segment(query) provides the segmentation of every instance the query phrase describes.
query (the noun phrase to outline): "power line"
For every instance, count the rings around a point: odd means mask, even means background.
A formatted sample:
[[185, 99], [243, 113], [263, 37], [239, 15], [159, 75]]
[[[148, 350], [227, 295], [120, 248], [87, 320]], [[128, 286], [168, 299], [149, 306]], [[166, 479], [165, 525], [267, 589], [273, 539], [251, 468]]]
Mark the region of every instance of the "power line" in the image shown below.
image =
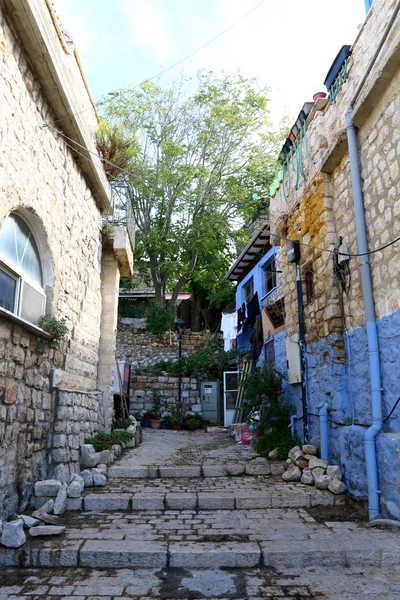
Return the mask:
[[[145, 80], [126, 91], [130, 92], [145, 84], [158, 78], [181, 64], [192, 57], [225, 34], [250, 15], [266, 1], [262, 0], [245, 14], [222, 31], [217, 35], [189, 54], [177, 62], [151, 77]], [[57, 123], [69, 119], [73, 116], [80, 114], [89, 110], [93, 110], [93, 105], [87, 108], [77, 112], [72, 115], [55, 121]], [[112, 98], [104, 100], [103, 104], [110, 102]]]
[[[400, 236], [380, 247], [365, 253], [342, 253], [337, 250], [324, 248], [305, 243], [298, 240], [293, 240], [290, 238], [285, 237], [276, 232], [269, 231], [270, 234], [286, 241], [297, 241], [299, 245], [329, 253], [333, 255], [344, 256], [352, 258], [360, 257], [374, 254], [387, 248], [400, 241]], [[89, 150], [85, 147], [66, 135], [56, 128], [48, 124], [42, 126], [51, 129], [63, 137], [66, 144], [69, 147], [81, 156], [88, 160], [88, 157], [66, 142], [65, 140], [68, 140], [86, 151], [100, 160], [112, 166], [125, 174], [129, 174], [130, 173], [107, 159], [100, 157], [98, 153]], [[255, 256], [259, 255], [263, 257], [267, 243], [265, 242], [263, 249], [255, 254]]]

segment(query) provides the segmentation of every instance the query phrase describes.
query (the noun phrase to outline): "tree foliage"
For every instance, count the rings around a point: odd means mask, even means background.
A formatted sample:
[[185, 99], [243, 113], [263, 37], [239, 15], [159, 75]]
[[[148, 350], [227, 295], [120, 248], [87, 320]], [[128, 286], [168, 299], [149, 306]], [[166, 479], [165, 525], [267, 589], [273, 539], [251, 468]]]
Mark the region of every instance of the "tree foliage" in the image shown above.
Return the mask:
[[268, 88], [260, 89], [255, 79], [247, 79], [240, 75], [217, 75], [211, 72], [199, 72], [196, 82], [183, 78], [168, 87], [149, 82], [136, 89], [125, 89], [114, 92], [99, 107], [110, 126], [117, 129], [125, 140], [137, 138], [138, 148], [127, 164], [128, 193], [137, 225], [136, 261], [143, 261], [150, 270], [158, 303], [163, 303], [165, 288], [173, 291], [171, 303], [175, 303], [179, 291], [191, 281], [203, 288], [220, 279], [235, 254], [235, 233], [257, 210], [260, 201], [251, 197], [256, 191], [265, 201], [267, 188], [276, 170], [276, 158], [281, 136], [272, 133], [268, 119]]

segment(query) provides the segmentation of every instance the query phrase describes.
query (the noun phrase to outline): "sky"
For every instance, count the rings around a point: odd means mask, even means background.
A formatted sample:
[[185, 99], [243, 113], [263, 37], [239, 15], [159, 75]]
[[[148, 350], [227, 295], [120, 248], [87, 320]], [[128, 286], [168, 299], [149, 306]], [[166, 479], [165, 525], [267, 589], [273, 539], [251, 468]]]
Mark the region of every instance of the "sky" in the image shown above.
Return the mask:
[[199, 68], [232, 73], [238, 70], [247, 77], [257, 77], [262, 85], [270, 85], [270, 109], [273, 120], [277, 122], [285, 115], [294, 120], [304, 103], [311, 100], [314, 93], [325, 90], [323, 83], [330, 66], [342, 45], [352, 44], [365, 17], [364, 0], [262, 0], [197, 0], [52, 0], [63, 27], [72, 35], [83, 64], [90, 87], [96, 101], [109, 92], [122, 87], [133, 87], [179, 61], [216, 36], [255, 7], [249, 15], [216, 40], [162, 77], [161, 82], [177, 79], [181, 74], [193, 76]]

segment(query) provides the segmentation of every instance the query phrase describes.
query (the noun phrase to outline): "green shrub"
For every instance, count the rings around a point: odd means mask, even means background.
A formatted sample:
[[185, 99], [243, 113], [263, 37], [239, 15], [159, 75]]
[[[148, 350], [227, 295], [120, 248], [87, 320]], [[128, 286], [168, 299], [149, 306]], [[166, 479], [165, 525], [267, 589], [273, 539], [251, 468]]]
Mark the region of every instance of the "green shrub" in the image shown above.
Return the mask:
[[133, 438], [133, 434], [129, 432], [116, 433], [113, 430], [110, 434], [102, 432], [98, 433], [94, 436], [85, 440], [85, 444], [92, 444], [96, 452], [99, 452], [106, 449], [111, 449], [113, 445], [117, 444], [120, 445], [129, 441]]
[[114, 419], [112, 424], [112, 428], [115, 429], [127, 429], [132, 423], [130, 419], [126, 419], [120, 418], [118, 419]]
[[45, 331], [50, 334], [50, 338], [49, 345], [55, 348], [59, 348], [60, 342], [65, 339], [68, 332], [68, 328], [66, 326], [66, 320], [63, 318], [59, 320], [49, 314], [45, 314], [40, 317], [38, 321], [38, 325]]
[[278, 458], [283, 459], [287, 458], [288, 451], [297, 444], [298, 440], [292, 437], [289, 427], [290, 423], [290, 407], [284, 396], [283, 387], [283, 376], [276, 368], [269, 363], [265, 363], [261, 368], [256, 368], [253, 374], [249, 375], [244, 382], [244, 407], [247, 421], [253, 421], [256, 414], [259, 413], [259, 421], [257, 431], [258, 435], [255, 445], [257, 451], [262, 455], [266, 455], [271, 451], [276, 448], [278, 452]]
[[161, 305], [155, 304], [148, 314], [147, 321], [147, 330], [154, 335], [160, 336], [172, 329], [173, 329], [175, 321], [175, 316], [173, 308], [167, 305]]

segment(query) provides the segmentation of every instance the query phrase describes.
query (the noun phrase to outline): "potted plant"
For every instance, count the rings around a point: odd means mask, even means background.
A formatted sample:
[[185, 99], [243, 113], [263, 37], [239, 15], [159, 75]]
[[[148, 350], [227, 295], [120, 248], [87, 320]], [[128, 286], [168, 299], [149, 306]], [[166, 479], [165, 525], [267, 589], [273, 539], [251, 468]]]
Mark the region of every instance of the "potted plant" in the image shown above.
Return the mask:
[[159, 392], [158, 392], [153, 391], [153, 406], [151, 416], [151, 427], [154, 429], [159, 429], [161, 424], [161, 397]]
[[170, 413], [170, 421], [173, 425], [173, 429], [176, 430], [180, 430], [181, 428], [182, 414], [182, 409], [177, 401], [168, 406], [168, 409]]
[[143, 428], [151, 428], [151, 421], [152, 415], [148, 414], [150, 413], [145, 413], [142, 418], [140, 423]]
[[318, 99], [325, 99], [327, 95], [325, 92], [318, 92], [313, 95], [313, 101], [316, 102], [317, 102]]

